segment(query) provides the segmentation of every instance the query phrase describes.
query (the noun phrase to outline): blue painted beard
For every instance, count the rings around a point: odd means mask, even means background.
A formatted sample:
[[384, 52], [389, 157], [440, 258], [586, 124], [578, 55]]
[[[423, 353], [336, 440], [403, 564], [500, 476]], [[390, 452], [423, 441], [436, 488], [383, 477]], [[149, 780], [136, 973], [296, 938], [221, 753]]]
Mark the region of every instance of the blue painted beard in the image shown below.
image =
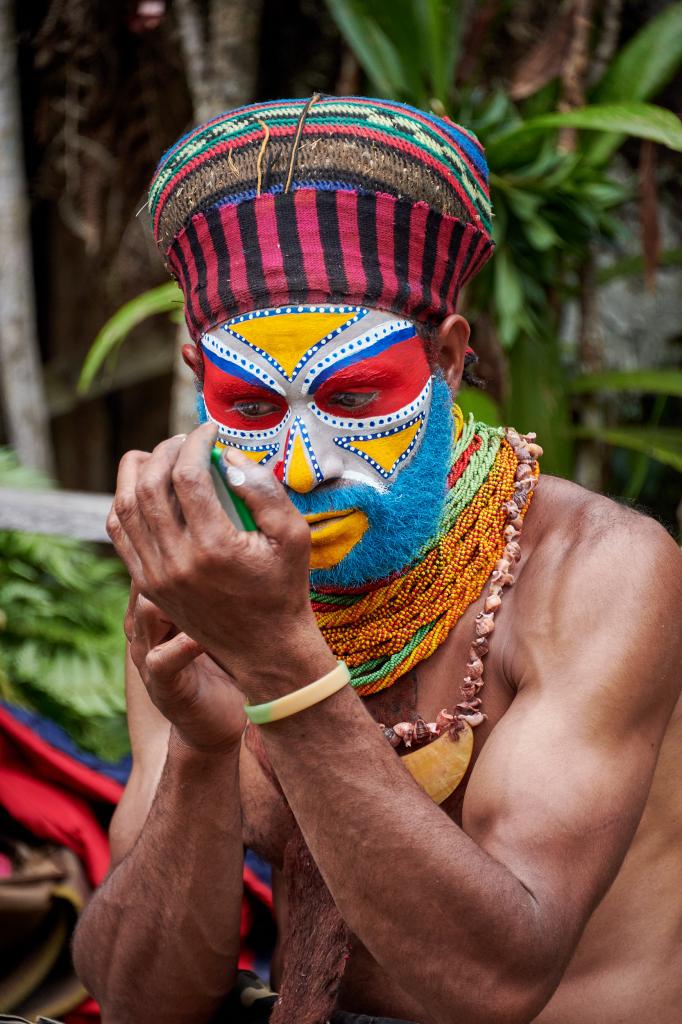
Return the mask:
[[[368, 518], [369, 526], [362, 538], [339, 563], [331, 568], [311, 570], [311, 587], [316, 588], [358, 588], [385, 578], [411, 564], [427, 542], [437, 535], [443, 509], [452, 448], [453, 428], [452, 397], [443, 377], [438, 373], [433, 379], [432, 401], [427, 423], [417, 450], [386, 491], [382, 493], [369, 485], [338, 482], [323, 483], [307, 494], [301, 494], [286, 488], [290, 500], [301, 514], [325, 513], [351, 508], [362, 510]], [[207, 418], [202, 396], [198, 396], [199, 419], [203, 423]]]
[[434, 377], [431, 408], [419, 446], [408, 463], [385, 492], [380, 492], [366, 484], [324, 483], [306, 495], [287, 490], [291, 501], [303, 515], [354, 508], [364, 511], [370, 525], [362, 538], [339, 563], [331, 568], [311, 570], [311, 587], [316, 588], [358, 588], [385, 578], [411, 564], [428, 541], [437, 535], [446, 493], [446, 481], [450, 466], [453, 432], [452, 397], [441, 375]]

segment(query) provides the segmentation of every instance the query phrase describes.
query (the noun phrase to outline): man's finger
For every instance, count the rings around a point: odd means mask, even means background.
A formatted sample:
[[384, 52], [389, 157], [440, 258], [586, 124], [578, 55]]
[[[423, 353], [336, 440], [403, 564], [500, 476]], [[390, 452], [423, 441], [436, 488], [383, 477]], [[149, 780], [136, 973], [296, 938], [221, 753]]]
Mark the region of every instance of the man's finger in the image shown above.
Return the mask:
[[136, 486], [136, 495], [140, 512], [150, 532], [154, 537], [160, 551], [165, 555], [177, 549], [184, 521], [171, 482], [171, 473], [186, 435], [178, 435], [159, 443], [149, 458], [139, 468]]
[[203, 534], [209, 521], [219, 522], [225, 538], [233, 537], [236, 532], [222, 508], [216, 495], [210, 469], [210, 456], [217, 434], [217, 428], [212, 424], [204, 424], [190, 433], [181, 448], [172, 471], [172, 486], [177, 496], [181, 511], [191, 534], [197, 537]]
[[190, 664], [193, 660], [204, 652], [202, 647], [184, 633], [179, 633], [170, 639], [153, 647], [148, 653], [146, 659], [146, 667], [155, 680], [160, 683], [171, 680]]
[[[150, 533], [141, 514], [136, 489], [138, 479], [142, 468], [151, 457], [150, 453], [138, 451], [130, 451], [124, 455], [119, 464], [116, 487], [112, 511], [139, 557], [142, 553], [139, 549], [141, 545], [150, 544]], [[118, 544], [110, 532], [113, 540], [118, 549]], [[119, 552], [126, 562], [125, 554]]]
[[126, 610], [124, 618], [124, 632], [129, 643], [132, 642], [133, 635], [134, 613], [137, 602], [139, 591], [135, 583], [131, 582], [128, 604]]
[[226, 448], [223, 453], [223, 460], [227, 468], [227, 478], [229, 485], [246, 503], [260, 532], [270, 539], [279, 543], [309, 545], [310, 538], [309, 527], [288, 497], [284, 488], [268, 468], [255, 463], [237, 449]]
[[143, 579], [143, 572], [141, 562], [137, 552], [121, 523], [113, 505], [106, 522], [106, 529], [117, 553], [125, 565], [132, 580], [139, 589]]
[[143, 640], [148, 648], [153, 648], [169, 639], [172, 633], [177, 633], [177, 628], [170, 618], [149, 599], [139, 593], [133, 613], [133, 638]]

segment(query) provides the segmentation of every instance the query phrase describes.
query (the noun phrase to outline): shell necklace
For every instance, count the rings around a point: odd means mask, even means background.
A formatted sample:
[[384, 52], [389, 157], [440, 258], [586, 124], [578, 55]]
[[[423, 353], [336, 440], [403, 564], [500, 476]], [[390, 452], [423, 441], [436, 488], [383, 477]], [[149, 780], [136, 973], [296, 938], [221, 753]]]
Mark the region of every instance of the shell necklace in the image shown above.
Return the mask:
[[[537, 459], [541, 451], [530, 434], [522, 438], [517, 432], [473, 422], [473, 416], [465, 426], [461, 411], [455, 406], [455, 436], [442, 517], [437, 536], [427, 544], [415, 562], [382, 583], [360, 592], [338, 589], [311, 592], [311, 602], [319, 626], [331, 650], [351, 669], [351, 683], [363, 698], [391, 686], [415, 665], [429, 657], [441, 645], [469, 605], [480, 596], [488, 579], [497, 584], [503, 572], [495, 567], [500, 563], [509, 565], [514, 543], [539, 472]], [[491, 619], [480, 622], [482, 630]], [[490, 594], [499, 596], [499, 586]]]
[[505, 520], [503, 531], [504, 548], [492, 571], [483, 610], [476, 616], [475, 635], [470, 648], [466, 674], [460, 689], [462, 700], [450, 711], [442, 709], [434, 722], [428, 723], [418, 716], [413, 722], [401, 722], [391, 726], [380, 725], [388, 742], [395, 748], [416, 746], [415, 750], [401, 757], [402, 764], [426, 793], [438, 804], [442, 804], [455, 790], [466, 773], [473, 753], [473, 728], [485, 720], [480, 692], [484, 684], [484, 658], [489, 650], [490, 639], [495, 627], [495, 614], [501, 606], [503, 591], [515, 581], [511, 571], [522, 553], [519, 542], [524, 515], [528, 508], [538, 478], [537, 461], [543, 450], [535, 443], [535, 434], [521, 435], [511, 428], [505, 430], [505, 440], [517, 458], [514, 494], [504, 505]]

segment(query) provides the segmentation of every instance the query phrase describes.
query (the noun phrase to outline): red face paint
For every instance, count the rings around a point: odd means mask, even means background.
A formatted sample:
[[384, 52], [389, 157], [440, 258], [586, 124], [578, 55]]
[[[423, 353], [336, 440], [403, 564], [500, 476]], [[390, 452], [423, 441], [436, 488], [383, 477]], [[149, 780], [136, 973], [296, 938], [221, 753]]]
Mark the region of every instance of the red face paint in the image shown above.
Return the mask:
[[[209, 360], [205, 358], [204, 397], [209, 414], [215, 420], [235, 430], [267, 429], [274, 427], [281, 421], [287, 410], [286, 398], [264, 386], [254, 385], [222, 370]], [[256, 413], [259, 407], [263, 409], [264, 415], [248, 415], [246, 411]], [[275, 406], [274, 410], [266, 412], [270, 406]], [[244, 409], [240, 410], [239, 404], [243, 404]]]
[[[336, 416], [361, 417], [389, 414], [407, 405], [420, 394], [430, 375], [430, 371], [422, 340], [415, 336], [391, 347], [378, 355], [358, 362], [340, 370], [325, 381], [314, 393], [315, 404], [322, 410]], [[354, 408], [334, 400], [344, 395], [377, 395], [372, 401]]]

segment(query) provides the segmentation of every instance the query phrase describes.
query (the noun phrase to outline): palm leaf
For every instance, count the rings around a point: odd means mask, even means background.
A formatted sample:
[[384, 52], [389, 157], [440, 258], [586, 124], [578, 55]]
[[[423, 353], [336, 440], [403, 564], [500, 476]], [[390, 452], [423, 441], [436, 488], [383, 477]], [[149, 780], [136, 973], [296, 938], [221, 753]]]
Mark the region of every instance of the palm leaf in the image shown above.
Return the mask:
[[[682, 63], [682, 2], [672, 4], [651, 20], [634, 36], [612, 60], [604, 76], [591, 92], [591, 101], [599, 104], [626, 101], [646, 101], [655, 96], [673, 77]], [[588, 140], [583, 148], [592, 163], [604, 163], [623, 142], [623, 134], [610, 134]]]
[[87, 355], [82, 368], [77, 387], [79, 393], [86, 393], [105, 361], [111, 357], [133, 329], [149, 317], [153, 315], [172, 312], [182, 307], [183, 299], [182, 294], [176, 282], [170, 282], [148, 290], [123, 305], [105, 324], [96, 337]]
[[596, 440], [614, 446], [642, 453], [652, 459], [682, 472], [682, 429], [674, 428], [644, 428], [640, 426], [610, 428], [592, 427], [585, 425], [572, 428], [571, 432], [575, 438]]
[[609, 391], [640, 392], [682, 397], [682, 371], [675, 369], [641, 369], [632, 371], [606, 371], [583, 376], [572, 381], [569, 386], [570, 391], [577, 394], [605, 390]]
[[646, 139], [663, 144], [676, 151], [682, 151], [682, 124], [675, 114], [663, 108], [650, 104], [638, 102], [630, 102], [588, 106], [564, 112], [544, 114], [526, 121], [494, 138], [488, 145], [488, 157], [492, 166], [502, 166], [513, 160], [516, 154], [524, 152], [528, 142], [535, 135], [565, 127], [602, 132], [619, 132], [624, 135]]
[[[123, 681], [124, 647], [122, 624], [127, 598], [127, 580], [119, 562], [102, 556], [91, 546], [71, 539], [0, 530], [0, 678], [3, 697], [37, 711], [64, 726], [77, 743], [105, 759], [116, 760], [126, 751], [125, 704]], [[0, 485], [21, 486], [26, 476], [12, 454], [0, 448]], [[36, 479], [32, 473], [27, 482], [32, 485]]]

